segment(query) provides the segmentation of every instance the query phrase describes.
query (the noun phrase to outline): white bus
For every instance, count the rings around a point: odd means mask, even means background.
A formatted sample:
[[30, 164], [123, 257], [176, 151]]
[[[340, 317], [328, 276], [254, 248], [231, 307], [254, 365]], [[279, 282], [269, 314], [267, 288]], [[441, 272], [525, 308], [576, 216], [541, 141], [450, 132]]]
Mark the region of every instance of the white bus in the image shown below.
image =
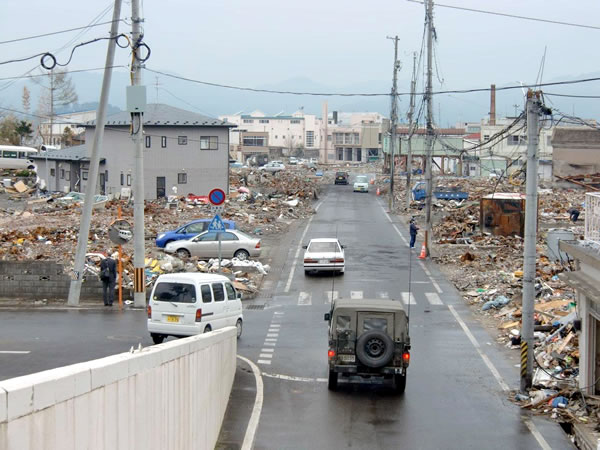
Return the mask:
[[31, 147], [20, 146], [0, 145], [0, 168], [7, 169], [34, 169], [35, 167], [34, 161], [31, 159], [31, 155], [35, 155], [38, 154], [38, 150]]

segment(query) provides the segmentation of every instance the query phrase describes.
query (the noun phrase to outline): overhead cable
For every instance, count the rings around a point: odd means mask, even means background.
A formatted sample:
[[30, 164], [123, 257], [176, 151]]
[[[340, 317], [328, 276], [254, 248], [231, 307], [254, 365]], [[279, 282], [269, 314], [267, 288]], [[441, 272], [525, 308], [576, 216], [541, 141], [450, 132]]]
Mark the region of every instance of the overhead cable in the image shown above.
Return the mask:
[[[0, 45], [3, 44], [18, 42], [28, 40], [44, 37], [65, 33], [80, 30], [87, 29], [89, 28], [113, 23], [112, 19], [111, 21], [108, 21], [90, 25], [68, 29], [43, 34], [35, 35], [21, 38], [11, 39], [13, 40], [0, 41]], [[124, 21], [123, 19], [119, 19], [119, 21]]]

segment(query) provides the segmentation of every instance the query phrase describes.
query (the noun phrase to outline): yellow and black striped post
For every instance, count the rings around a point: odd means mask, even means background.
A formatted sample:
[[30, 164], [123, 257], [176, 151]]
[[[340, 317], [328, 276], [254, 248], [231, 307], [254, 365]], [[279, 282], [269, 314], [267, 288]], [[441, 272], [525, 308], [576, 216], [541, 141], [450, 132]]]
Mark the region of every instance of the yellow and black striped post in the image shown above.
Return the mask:
[[145, 270], [142, 266], [142, 268], [137, 267], [139, 268], [134, 268], [134, 292], [137, 293], [141, 293], [145, 292], [145, 284], [144, 280], [145, 276], [144, 272]]
[[528, 350], [528, 346], [527, 342], [523, 341], [521, 341], [521, 356], [520, 373], [522, 378], [525, 378], [527, 376], [527, 372]]

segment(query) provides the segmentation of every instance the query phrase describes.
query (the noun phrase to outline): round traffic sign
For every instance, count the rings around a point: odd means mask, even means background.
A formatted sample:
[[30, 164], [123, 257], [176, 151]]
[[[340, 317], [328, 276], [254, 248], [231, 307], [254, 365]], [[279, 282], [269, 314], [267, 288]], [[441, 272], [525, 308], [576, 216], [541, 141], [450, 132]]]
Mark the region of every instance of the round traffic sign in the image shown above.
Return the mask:
[[225, 192], [221, 189], [216, 188], [216, 189], [211, 190], [208, 196], [208, 198], [211, 203], [212, 204], [216, 206], [221, 205], [225, 202]]

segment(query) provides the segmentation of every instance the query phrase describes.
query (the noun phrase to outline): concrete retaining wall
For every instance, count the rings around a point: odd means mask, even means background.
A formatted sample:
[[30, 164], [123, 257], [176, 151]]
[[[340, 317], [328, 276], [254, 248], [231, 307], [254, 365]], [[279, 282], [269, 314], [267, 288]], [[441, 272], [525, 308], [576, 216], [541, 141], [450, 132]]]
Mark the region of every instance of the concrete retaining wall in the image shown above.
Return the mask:
[[[0, 261], [0, 298], [19, 299], [67, 299], [70, 283], [70, 276], [64, 273], [63, 265], [53, 261]], [[81, 299], [102, 301], [102, 283], [96, 279], [86, 279], [82, 286]]]
[[216, 443], [229, 398], [236, 368], [236, 328], [231, 327], [213, 332], [142, 349], [141, 352], [127, 353], [11, 379], [0, 382], [0, 450], [76, 450], [193, 449], [213, 449]]

